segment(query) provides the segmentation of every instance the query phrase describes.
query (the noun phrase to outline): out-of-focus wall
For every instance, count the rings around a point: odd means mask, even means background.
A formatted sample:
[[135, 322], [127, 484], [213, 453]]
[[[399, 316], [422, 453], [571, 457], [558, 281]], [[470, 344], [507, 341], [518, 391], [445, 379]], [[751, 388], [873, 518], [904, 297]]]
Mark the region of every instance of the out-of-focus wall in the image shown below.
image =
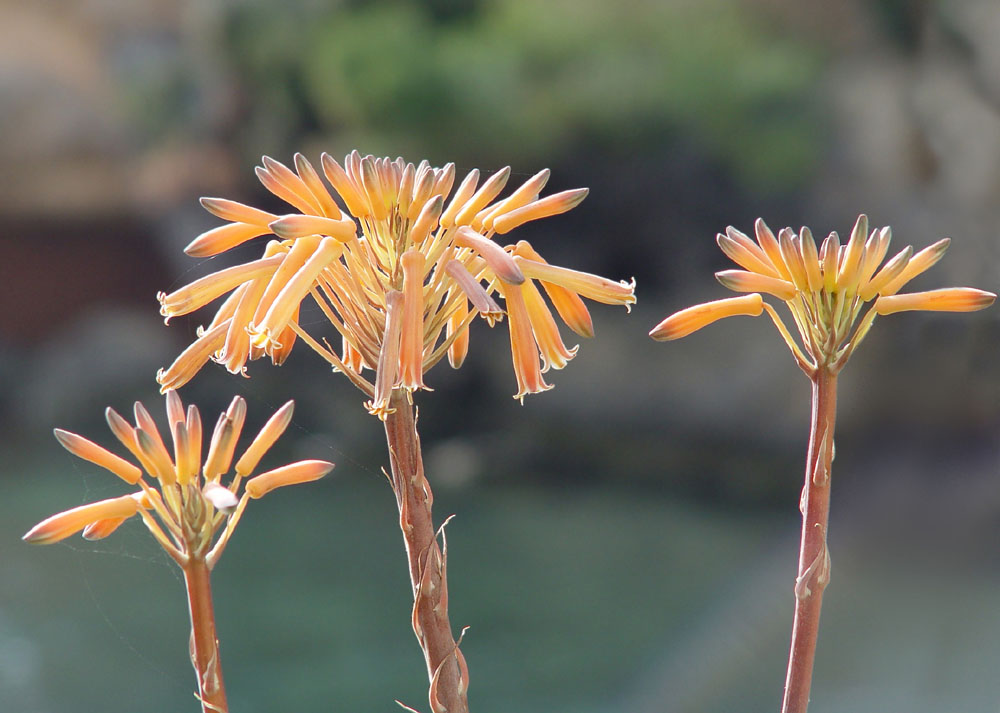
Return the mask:
[[[892, 224], [896, 250], [953, 237], [947, 256], [914, 286], [970, 285], [996, 291], [1000, 279], [1000, 6], [993, 0], [798, 2], [791, 0], [434, 0], [430, 2], [0, 0], [0, 447], [8, 454], [0, 476], [11, 509], [0, 522], [0, 691], [39, 713], [71, 693], [46, 694], [46, 670], [74, 671], [73, 657], [132, 659], [125, 612], [159, 635], [184, 611], [165, 609], [156, 616], [78, 573], [96, 553], [63, 548], [56, 573], [15, 540], [34, 521], [107, 486], [53, 455], [52, 426], [101, 435], [103, 406], [156, 400], [153, 375], [191, 341], [200, 316], [163, 325], [154, 297], [226, 263], [188, 259], [181, 248], [217, 222], [198, 207], [198, 195], [219, 195], [277, 210], [281, 205], [253, 180], [262, 152], [288, 163], [294, 152], [344, 154], [352, 149], [493, 172], [510, 162], [513, 182], [550, 165], [552, 191], [584, 185], [592, 191], [580, 208], [522, 232], [555, 262], [619, 279], [637, 277], [639, 303], [631, 314], [595, 305], [597, 332], [564, 371], [547, 375], [557, 387], [518, 406], [503, 328], [473, 332], [470, 360], [459, 373], [441, 365], [427, 376], [434, 393], [419, 395], [428, 469], [445, 502], [470, 515], [467, 582], [456, 563], [453, 588], [474, 602], [461, 614], [482, 630], [481, 710], [507, 710], [503, 691], [522, 681], [518, 709], [555, 710], [576, 691], [597, 689], [590, 710], [724, 711], [743, 701], [778, 701], [809, 390], [769, 322], [733, 319], [675, 344], [653, 344], [645, 333], [668, 312], [727, 294], [711, 274], [728, 266], [713, 240], [729, 224], [748, 231], [754, 220], [845, 235], [863, 210], [876, 225]], [[816, 711], [944, 710], [942, 701], [995, 701], [991, 681], [962, 684], [980, 640], [1000, 628], [994, 620], [1000, 415], [1000, 318], [997, 308], [973, 315], [902, 314], [880, 320], [842, 379], [833, 524], [832, 665], [819, 669]], [[274, 625], [260, 651], [293, 649], [314, 627], [289, 615], [336, 595], [335, 632], [366, 639], [366, 618], [388, 617], [380, 565], [397, 544], [349, 521], [358, 512], [392, 518], [362, 497], [382, 466], [380, 431], [348, 384], [304, 352], [279, 369], [255, 362], [248, 382], [210, 368], [185, 389], [185, 398], [221, 404], [237, 390], [261, 413], [293, 396], [300, 402], [288, 449], [313, 457], [318, 446], [339, 462], [336, 484], [272, 518], [307, 540], [293, 507], [315, 514], [329, 540], [351, 542], [332, 557], [338, 569], [373, 569], [351, 581], [313, 564], [327, 555], [317, 544], [295, 561], [315, 575], [292, 608], [276, 586], [258, 602]], [[303, 701], [339, 687], [322, 673], [341, 669], [360, 692], [372, 659], [404, 678], [392, 655], [410, 645], [404, 611], [369, 648], [313, 643], [330, 668], [304, 675]], [[274, 663], [242, 637], [234, 688], [251, 707]], [[249, 540], [271, 566], [287, 561], [263, 525]], [[86, 644], [103, 626], [71, 623], [74, 606], [113, 630], [93, 657]], [[854, 645], [871, 627], [852, 612], [882, 623], [882, 643], [860, 658]], [[232, 586], [234, 622], [252, 621], [258, 601]], [[902, 608], [885, 573], [922, 591]], [[508, 634], [519, 626], [532, 630], [534, 648], [520, 649]], [[184, 653], [143, 647], [154, 668]], [[95, 592], [70, 606], [59, 594], [82, 586]], [[173, 695], [189, 684], [145, 672]], [[903, 650], [913, 656], [882, 667], [874, 658]], [[521, 602], [535, 599], [544, 615], [526, 620]], [[278, 687], [303, 685], [296, 671], [284, 670]], [[42, 602], [65, 615], [48, 630]], [[143, 692], [126, 691], [121, 710], [133, 710]], [[163, 574], [145, 549], [139, 566]], [[736, 639], [717, 622], [739, 621]]]

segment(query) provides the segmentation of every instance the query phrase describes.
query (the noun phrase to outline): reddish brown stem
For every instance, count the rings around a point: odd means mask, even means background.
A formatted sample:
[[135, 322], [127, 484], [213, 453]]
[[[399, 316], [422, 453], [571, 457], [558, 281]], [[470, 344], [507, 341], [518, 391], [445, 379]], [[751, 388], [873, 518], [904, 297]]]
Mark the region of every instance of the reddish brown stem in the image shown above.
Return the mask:
[[220, 663], [210, 583], [210, 570], [202, 557], [191, 557], [183, 567], [188, 598], [189, 610], [192, 627], [190, 646], [191, 659], [198, 679], [199, 697], [202, 703], [203, 713], [228, 713], [228, 708]]
[[826, 368], [820, 368], [813, 377], [810, 441], [806, 464], [805, 482], [800, 505], [803, 515], [803, 522], [798, 570], [795, 587], [795, 611], [782, 713], [807, 713], [823, 595], [830, 573], [827, 545], [827, 532], [830, 501], [830, 468], [833, 458], [837, 375]]
[[406, 546], [414, 603], [412, 615], [412, 626], [423, 651], [430, 683], [429, 697], [432, 713], [468, 713], [467, 693], [468, 675], [464, 659], [454, 638], [448, 616], [448, 600], [446, 570], [446, 550], [440, 549], [432, 517], [433, 495], [424, 474], [419, 440], [412, 406], [403, 390], [394, 390], [390, 404], [394, 411], [386, 417], [385, 426], [390, 455], [391, 478], [400, 514], [400, 525]]

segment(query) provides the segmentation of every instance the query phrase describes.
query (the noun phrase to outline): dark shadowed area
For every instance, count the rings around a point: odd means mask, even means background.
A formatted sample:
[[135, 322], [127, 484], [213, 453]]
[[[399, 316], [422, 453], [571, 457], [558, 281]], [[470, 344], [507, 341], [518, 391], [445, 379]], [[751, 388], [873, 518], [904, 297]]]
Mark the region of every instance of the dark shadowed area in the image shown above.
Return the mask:
[[[370, 153], [492, 172], [510, 164], [513, 186], [549, 166], [549, 193], [587, 185], [589, 198], [574, 211], [517, 230], [553, 263], [638, 283], [636, 308], [592, 307], [596, 331], [565, 370], [545, 375], [555, 389], [517, 403], [506, 328], [474, 324], [469, 359], [459, 372], [437, 365], [416, 401], [437, 520], [447, 518], [452, 623], [464, 628], [475, 713], [716, 713], [774, 711], [779, 706], [791, 621], [810, 388], [768, 319], [729, 319], [679, 342], [653, 343], [646, 333], [669, 312], [729, 294], [712, 276], [730, 266], [713, 238], [729, 224], [748, 232], [759, 215], [772, 226], [848, 234], [859, 212], [893, 229], [895, 251], [954, 239], [942, 263], [912, 283], [919, 290], [965, 284], [997, 292], [1000, 270], [1000, 6], [993, 0], [794, 2], [790, 0], [442, 0], [405, 2], [0, 0], [0, 450], [0, 709], [28, 713], [168, 713], [197, 710], [181, 575], [137, 522], [103, 540], [34, 548], [19, 541], [26, 529], [56, 511], [126, 492], [115, 477], [64, 452], [50, 434], [56, 425], [110, 446], [104, 407], [127, 412], [137, 398], [162, 418], [154, 375], [190, 342], [205, 313], [163, 324], [154, 295], [260, 251], [263, 238], [215, 260], [190, 259], [182, 247], [220, 222], [199, 208], [198, 196], [221, 196], [284, 212], [253, 176], [262, 153], [289, 164], [293, 155]], [[994, 711], [1000, 692], [1000, 311], [968, 315], [915, 312], [881, 318], [842, 376], [830, 535], [833, 570], [826, 596], [810, 710], [814, 713]], [[211, 420], [237, 392], [248, 400], [248, 433], [291, 397], [296, 419], [268, 463], [319, 457], [338, 463], [327, 479], [254, 500], [213, 577], [224, 670], [233, 713], [360, 711], [427, 710], [425, 671], [410, 625], [408, 585], [381, 424], [364, 410], [359, 392], [306, 349], [297, 349], [281, 368], [254, 361], [245, 380], [211, 364], [181, 392]]]

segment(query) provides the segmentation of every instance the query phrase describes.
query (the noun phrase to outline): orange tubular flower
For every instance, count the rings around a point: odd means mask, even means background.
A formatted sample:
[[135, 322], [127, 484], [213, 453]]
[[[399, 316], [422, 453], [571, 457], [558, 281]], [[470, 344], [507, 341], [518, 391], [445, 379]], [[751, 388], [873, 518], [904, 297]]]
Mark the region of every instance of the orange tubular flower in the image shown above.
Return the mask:
[[[883, 265], [892, 235], [888, 227], [869, 232], [868, 218], [861, 214], [846, 245], [842, 246], [836, 233], [831, 233], [818, 248], [808, 227], [796, 234], [787, 227], [775, 235], [760, 218], [755, 223], [756, 242], [731, 226], [716, 238], [721, 250], [742, 269], [720, 271], [715, 277], [728, 289], [751, 294], [695, 305], [669, 316], [650, 332], [651, 338], [662, 341], [681, 338], [717, 320], [734, 315], [757, 316], [766, 311], [812, 385], [810, 432], [803, 486], [798, 502], [803, 522], [794, 590], [795, 607], [781, 713], [805, 713], [808, 707], [824, 592], [830, 580], [831, 561], [827, 538], [830, 512], [831, 468], [834, 456], [838, 374], [872, 327], [876, 316], [911, 310], [970, 312], [990, 306], [997, 295], [973, 288], [953, 288], [906, 294], [896, 294], [905, 284], [940, 260], [949, 242], [945, 239], [915, 254], [909, 245]], [[781, 300], [786, 304], [798, 333], [797, 340], [761, 292]]]
[[[158, 542], [183, 567], [193, 560], [203, 560], [211, 569], [225, 547], [250, 498], [258, 498], [275, 487], [318, 479], [334, 467], [330, 462], [311, 460], [291, 464], [249, 479], [240, 495], [240, 486], [291, 421], [293, 402], [288, 402], [268, 422], [236, 463], [235, 473], [226, 486], [220, 480], [230, 469], [246, 411], [244, 399], [236, 396], [228, 410], [221, 415], [210, 442], [201, 476], [202, 450], [201, 417], [195, 405], [185, 410], [175, 391], [166, 394], [169, 427], [173, 438], [173, 450], [168, 451], [149, 413], [138, 401], [135, 406], [136, 423], [134, 427], [109, 407], [106, 413], [113, 432], [142, 465], [142, 469], [83, 437], [60, 429], [55, 430], [56, 439], [71, 453], [103, 467], [140, 489], [130, 494], [73, 508], [42, 521], [22, 538], [29, 543], [52, 544], [81, 531], [89, 539], [99, 539], [110, 534], [125, 520], [138, 514]], [[144, 479], [144, 469], [152, 482]]]
[[[909, 294], [896, 294], [905, 284], [935, 264], [943, 255], [950, 241], [946, 238], [915, 254], [909, 245], [883, 265], [892, 233], [889, 227], [869, 232], [868, 216], [860, 215], [846, 245], [841, 247], [837, 233], [831, 233], [818, 249], [809, 228], [803, 227], [798, 235], [786, 227], [776, 236], [760, 218], [755, 224], [756, 242], [731, 226], [716, 238], [720, 248], [743, 270], [725, 270], [715, 275], [722, 285], [734, 291], [753, 293], [744, 297], [720, 300], [688, 308], [670, 316], [650, 332], [650, 336], [660, 341], [683, 337], [720, 318], [740, 314], [756, 316], [767, 311], [802, 369], [811, 377], [821, 368], [837, 373], [867, 334], [876, 316], [911, 310], [967, 312], [986, 308], [996, 300], [996, 294], [972, 288], [952, 288]], [[788, 307], [800, 339], [796, 341], [773, 307], [761, 298], [761, 292], [780, 298]], [[538, 277], [537, 271], [524, 270], [526, 277]], [[860, 319], [866, 304], [875, 300]]]
[[[183, 570], [191, 628], [189, 652], [198, 682], [198, 694], [203, 713], [222, 713], [229, 710], [222, 673], [209, 576], [250, 500], [259, 498], [277, 487], [315, 480], [332, 470], [334, 464], [317, 460], [299, 461], [248, 479], [240, 496], [240, 485], [290, 423], [293, 404], [289, 401], [269, 421], [238, 460], [228, 484], [221, 482], [231, 466], [246, 413], [245, 400], [236, 396], [227, 410], [221, 414], [209, 444], [208, 454], [202, 465], [202, 424], [198, 409], [192, 405], [186, 411], [176, 391], [166, 390], [166, 412], [173, 448], [168, 450], [149, 412], [137, 401], [134, 408], [135, 426], [110, 408], [105, 412], [112, 432], [141, 464], [141, 468], [80, 436], [57, 428], [54, 435], [71, 453], [103, 467], [139, 489], [133, 493], [76, 507], [49, 517], [30, 530], [22, 539], [33, 544], [52, 544], [81, 531], [84, 538], [94, 540], [108, 536], [137, 513], [153, 536]], [[231, 313], [208, 332], [223, 335], [233, 318]], [[237, 211], [232, 205], [222, 204], [226, 211]], [[152, 484], [143, 477], [143, 470], [152, 478]], [[255, 214], [242, 211], [249, 220]]]
[[[454, 164], [440, 168], [359, 154], [355, 150], [341, 164], [324, 153], [321, 170], [335, 191], [330, 193], [319, 173], [300, 153], [295, 156], [294, 170], [266, 157], [256, 173], [266, 188], [298, 211], [279, 216], [221, 198], [202, 198], [203, 207], [229, 223], [199, 236], [185, 250], [194, 257], [212, 256], [266, 233], [274, 234], [261, 259], [217, 272], [160, 298], [164, 317], [190, 312], [230, 293], [196, 343], [157, 376], [164, 389], [181, 387], [211, 358], [235, 373], [244, 372], [246, 361], [265, 355], [280, 364], [297, 336], [367, 393], [369, 410], [383, 419], [393, 410], [388, 405], [391, 391], [426, 389], [424, 374], [446, 355], [456, 369], [462, 362], [468, 347], [470, 323], [479, 315], [492, 325], [508, 313], [514, 367], [518, 385], [517, 398], [549, 388], [541, 376], [542, 368], [561, 368], [576, 352], [563, 344], [544, 293], [559, 316], [577, 335], [593, 336], [593, 325], [581, 298], [627, 306], [635, 302], [634, 285], [547, 264], [526, 242], [503, 245], [492, 239], [527, 222], [566, 212], [584, 200], [586, 188], [539, 197], [550, 173], [542, 170], [505, 198], [498, 199], [511, 173], [504, 167], [480, 184], [479, 170], [470, 172], [452, 194]], [[297, 308], [308, 295], [340, 335], [341, 353], [334, 352], [327, 339], [312, 336], [298, 323]], [[398, 314], [390, 315], [390, 302], [399, 304]], [[374, 378], [363, 373], [374, 364]], [[506, 299], [506, 310], [493, 297]]]

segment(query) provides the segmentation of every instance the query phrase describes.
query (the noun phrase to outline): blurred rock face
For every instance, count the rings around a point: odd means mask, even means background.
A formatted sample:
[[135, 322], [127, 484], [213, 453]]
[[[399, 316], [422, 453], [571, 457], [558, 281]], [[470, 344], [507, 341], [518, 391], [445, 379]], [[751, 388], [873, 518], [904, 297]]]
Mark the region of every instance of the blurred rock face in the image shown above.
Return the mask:
[[[69, 3], [47, 0], [28, 3], [6, 0], [0, 4], [0, 96], [0, 181], [4, 186], [0, 214], [86, 217], [166, 205], [204, 179], [226, 184], [232, 177], [213, 144], [205, 140], [205, 128], [220, 112], [198, 106], [199, 117], [181, 117], [165, 141], [149, 114], [159, 111], [155, 95], [166, 96], [199, 44], [199, 33], [187, 31], [186, 25], [212, 26], [201, 11], [182, 11], [182, 4], [153, 0], [124, 4], [97, 0]], [[204, 73], [194, 71], [191, 81], [196, 87]], [[224, 102], [224, 93], [214, 92], [214, 103]]]
[[1000, 6], [989, 0], [955, 0], [934, 4], [935, 12], [915, 13], [913, 46], [885, 41], [885, 37], [873, 33], [831, 62], [824, 91], [829, 108], [833, 141], [811, 196], [815, 214], [826, 217], [833, 229], [861, 210], [869, 212], [875, 224], [891, 223], [895, 233], [917, 246], [946, 235], [956, 239], [939, 272], [945, 280], [991, 287], [998, 281], [998, 243], [995, 230], [1000, 218], [1000, 54], [995, 39], [1000, 29]]

